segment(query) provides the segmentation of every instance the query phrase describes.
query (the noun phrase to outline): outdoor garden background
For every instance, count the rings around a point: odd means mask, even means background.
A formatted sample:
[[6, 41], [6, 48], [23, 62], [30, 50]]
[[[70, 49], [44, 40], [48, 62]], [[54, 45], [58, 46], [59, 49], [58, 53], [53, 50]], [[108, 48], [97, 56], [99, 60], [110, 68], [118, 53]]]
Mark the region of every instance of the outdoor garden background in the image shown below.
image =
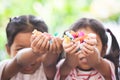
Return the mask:
[[6, 39], [5, 29], [8, 22], [9, 22], [9, 18], [21, 15], [26, 15], [31, 14], [37, 16], [42, 17], [49, 27], [49, 33], [53, 34], [52, 35], [56, 32], [57, 32], [62, 35], [63, 31], [66, 29], [76, 20], [83, 17], [88, 17], [97, 19], [101, 21], [102, 21], [105, 26], [106, 27], [111, 29], [116, 36], [119, 43], [120, 45], [120, 0], [0, 0], [0, 61], [4, 59], [9, 58], [9, 57], [6, 53], [5, 49]]

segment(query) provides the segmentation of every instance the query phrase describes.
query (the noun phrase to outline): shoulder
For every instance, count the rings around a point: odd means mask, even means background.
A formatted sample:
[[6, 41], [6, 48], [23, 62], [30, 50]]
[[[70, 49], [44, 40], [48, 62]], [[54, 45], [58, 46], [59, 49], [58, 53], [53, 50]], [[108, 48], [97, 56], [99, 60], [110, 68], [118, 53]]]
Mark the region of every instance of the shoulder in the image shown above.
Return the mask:
[[112, 79], [115, 79], [115, 66], [112, 62], [107, 59], [103, 59], [109, 64], [110, 68], [111, 74]]
[[3, 68], [4, 68], [6, 64], [10, 61], [12, 60], [8, 59], [5, 59], [7, 60], [2, 60], [0, 63], [0, 71], [2, 67]]
[[4, 60], [0, 62], [0, 78], [1, 80], [2, 73], [6, 65], [10, 60], [11, 59], [6, 59], [8, 60]]
[[103, 60], [110, 65], [110, 68], [111, 66], [114, 70], [115, 66], [110, 60], [106, 59]]

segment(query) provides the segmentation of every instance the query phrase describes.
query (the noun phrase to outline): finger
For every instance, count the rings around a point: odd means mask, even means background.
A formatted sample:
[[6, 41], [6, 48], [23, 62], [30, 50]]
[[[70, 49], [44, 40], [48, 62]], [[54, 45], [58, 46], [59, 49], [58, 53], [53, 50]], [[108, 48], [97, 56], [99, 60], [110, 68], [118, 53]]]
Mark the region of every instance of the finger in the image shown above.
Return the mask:
[[87, 57], [89, 54], [88, 54], [83, 50], [81, 50], [81, 54], [82, 54]]
[[80, 51], [80, 47], [77, 43], [75, 46], [76, 46], [71, 52], [71, 53], [75, 53], [79, 51]]
[[95, 39], [86, 39], [84, 40], [87, 44], [92, 45], [97, 45], [97, 40]]
[[43, 41], [43, 43], [41, 43], [41, 46], [39, 46], [46, 50], [48, 50], [48, 42], [49, 40], [46, 36]]
[[45, 46], [46, 50], [50, 51], [49, 50], [50, 46], [49, 40], [48, 42], [47, 40], [46, 47]]
[[37, 36], [33, 35], [32, 34], [30, 41], [32, 42], [35, 38]]
[[52, 43], [48, 43], [50, 44], [49, 49], [50, 52], [54, 51], [52, 49]]
[[88, 34], [89, 38], [94, 38], [95, 39], [96, 38], [96, 34], [92, 33], [90, 33]]
[[39, 36], [39, 40], [37, 44], [36, 43], [37, 48], [41, 49], [39, 48], [45, 48], [41, 45], [44, 43], [45, 44], [44, 42], [45, 38], [44, 36], [40, 37]]
[[63, 41], [63, 46], [64, 48], [68, 48], [72, 46], [73, 44], [73, 42], [68, 43], [64, 42]]
[[92, 51], [94, 50], [94, 46], [88, 45], [90, 44], [83, 43], [83, 47], [84, 47], [89, 50]]
[[52, 46], [53, 50], [52, 48], [53, 51], [57, 50], [55, 40], [55, 38], [53, 38], [52, 41], [53, 41]]
[[70, 54], [73, 54], [71, 53], [76, 52], [76, 49], [74, 49], [78, 46], [75, 44], [74, 44], [68, 48], [65, 48], [65, 51]]
[[90, 50], [84, 47], [81, 49], [87, 54], [93, 54], [94, 52], [94, 50]]
[[36, 36], [34, 40], [31, 42], [31, 46], [34, 47], [36, 46], [39, 40], [43, 35], [38, 35], [40, 36]]
[[55, 39], [57, 50], [62, 49], [62, 43], [60, 39], [58, 38]]

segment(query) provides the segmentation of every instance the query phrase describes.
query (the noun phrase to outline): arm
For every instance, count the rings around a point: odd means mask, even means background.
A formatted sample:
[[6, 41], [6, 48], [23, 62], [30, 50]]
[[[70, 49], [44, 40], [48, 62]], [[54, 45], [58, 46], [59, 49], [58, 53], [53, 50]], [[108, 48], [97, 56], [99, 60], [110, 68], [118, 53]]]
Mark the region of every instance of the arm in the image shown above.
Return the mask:
[[111, 76], [111, 72], [110, 65], [102, 58], [101, 58], [99, 63], [93, 67], [96, 69], [104, 76], [105, 80], [112, 80]]
[[38, 56], [37, 57], [34, 53], [33, 54], [31, 50], [33, 50], [31, 48], [28, 48], [20, 50], [17, 54], [12, 60], [7, 63], [3, 71], [2, 78], [2, 80], [8, 80], [20, 71], [23, 66], [27, 65], [37, 58]]
[[72, 42], [68, 43], [67, 44], [64, 40], [63, 43], [63, 47], [66, 53], [66, 57], [64, 62], [63, 65], [61, 65], [59, 72], [60, 70], [60, 80], [65, 80], [66, 77], [70, 74], [71, 70], [72, 70], [77, 67], [79, 62], [77, 61], [79, 61], [79, 57], [80, 51], [76, 52], [78, 49], [77, 44]]
[[60, 68], [59, 72], [60, 70], [60, 80], [65, 80], [65, 79], [69, 74], [73, 68], [74, 67], [68, 66], [70, 65], [66, 62], [68, 61], [64, 61], [64, 62]]
[[59, 38], [56, 37], [52, 38], [52, 43], [50, 43], [50, 47], [48, 53], [47, 53], [43, 63], [44, 64], [44, 68], [46, 75], [48, 79], [49, 80], [53, 80], [56, 72], [56, 67], [57, 61], [61, 52], [63, 51], [62, 44], [62, 40]]
[[97, 42], [96, 37], [90, 37], [90, 38], [85, 40], [85, 44], [84, 42], [82, 49], [82, 52], [86, 57], [89, 67], [90, 66], [97, 70], [99, 71], [97, 72], [100, 72], [103, 76], [105, 79], [106, 80], [111, 80], [111, 73], [110, 66], [100, 55], [102, 54], [98, 51], [104, 52], [102, 51], [103, 49], [99, 47], [101, 45], [98, 44], [98, 47], [96, 46]]
[[[8, 80], [9, 79], [19, 72], [23, 67], [28, 65], [36, 60], [36, 59], [46, 53], [45, 52], [45, 51], [41, 49], [45, 46], [39, 46], [39, 40], [42, 40], [40, 41], [44, 40], [45, 37], [42, 35], [41, 35], [37, 37], [32, 39], [31, 42], [31, 48], [26, 48], [22, 49], [17, 52], [16, 51], [16, 56], [9, 62], [7, 63], [3, 71], [2, 78], [2, 80]], [[45, 40], [44, 44], [46, 42]], [[39, 50], [40, 48], [40, 52]]]

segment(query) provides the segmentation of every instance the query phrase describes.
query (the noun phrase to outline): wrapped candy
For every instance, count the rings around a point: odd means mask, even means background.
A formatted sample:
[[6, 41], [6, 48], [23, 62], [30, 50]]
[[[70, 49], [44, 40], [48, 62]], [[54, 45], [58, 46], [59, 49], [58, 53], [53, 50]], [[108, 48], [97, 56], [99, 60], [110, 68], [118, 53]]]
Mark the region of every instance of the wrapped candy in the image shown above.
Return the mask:
[[68, 31], [66, 32], [65, 33], [64, 38], [66, 41], [67, 42], [73, 41], [74, 42], [80, 41], [80, 43], [83, 43], [85, 38], [87, 38], [89, 36], [87, 35], [83, 32], [76, 32], [72, 31]]
[[38, 29], [34, 29], [33, 33], [32, 31], [33, 35], [38, 36], [36, 35], [41, 35], [43, 33], [39, 31], [36, 30]]
[[42, 34], [49, 38], [50, 40], [49, 41], [51, 45], [52, 43], [52, 35], [49, 34], [45, 32], [43, 33], [39, 31], [36, 29], [35, 28], [33, 32], [32, 32], [34, 36], [42, 35]]

